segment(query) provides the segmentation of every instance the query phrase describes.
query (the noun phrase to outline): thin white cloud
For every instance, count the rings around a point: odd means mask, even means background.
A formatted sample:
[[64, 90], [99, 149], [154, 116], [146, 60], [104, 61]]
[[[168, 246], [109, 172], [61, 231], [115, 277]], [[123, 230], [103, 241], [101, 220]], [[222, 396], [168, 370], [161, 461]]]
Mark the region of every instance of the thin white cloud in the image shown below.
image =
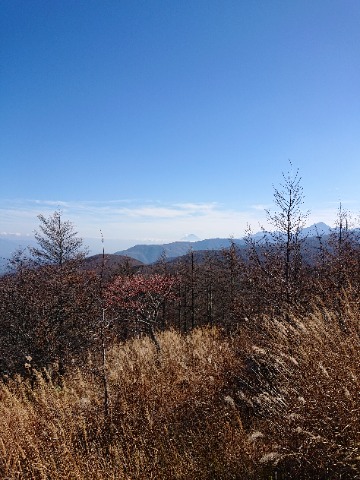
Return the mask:
[[[25, 200], [19, 199], [15, 201], [5, 200], [0, 201], [0, 230], [8, 232], [18, 232], [22, 234], [31, 234], [38, 226], [39, 222], [37, 217], [40, 213], [46, 216], [51, 214], [60, 206], [65, 218], [73, 222], [80, 236], [84, 238], [100, 238], [100, 229], [107, 239], [119, 239], [137, 242], [148, 243], [150, 238], [153, 242], [162, 242], [178, 240], [188, 234], [195, 234], [200, 238], [228, 237], [233, 236], [237, 238], [242, 237], [249, 223], [254, 231], [258, 231], [261, 224], [266, 228], [271, 228], [266, 223], [265, 205], [252, 205], [237, 209], [231, 209], [215, 202], [162, 203], [158, 201], [146, 201], [125, 199], [113, 200], [108, 202], [100, 201], [79, 201]], [[309, 224], [321, 221], [333, 225], [336, 218], [338, 204], [325, 204], [312, 211], [308, 219]]]
[[177, 209], [155, 206], [142, 206], [144, 207], [118, 209], [116, 212], [119, 215], [123, 215], [130, 218], [134, 217], [139, 218], [165, 218], [163, 219], [182, 217], [186, 212]]
[[272, 207], [274, 205], [272, 204], [255, 204], [251, 206], [252, 209], [257, 210], [264, 211]]
[[26, 233], [35, 229], [38, 224], [37, 214], [50, 215], [60, 204], [65, 217], [74, 222], [79, 230], [85, 232], [83, 235], [97, 235], [100, 229], [106, 231], [108, 236], [116, 237], [171, 238], [180, 238], [189, 233], [195, 233], [202, 237], [226, 235], [231, 235], [241, 231], [249, 218], [249, 212], [239, 212], [223, 208], [215, 203], [185, 203], [163, 204], [159, 202], [147, 202], [141, 203], [135, 200], [132, 204], [128, 201], [97, 202], [93, 201], [77, 202], [26, 200], [19, 200], [15, 202], [3, 201], [0, 210], [0, 224], [4, 230]]
[[174, 204], [174, 208], [179, 208], [183, 210], [190, 211], [201, 211], [205, 212], [207, 211], [211, 211], [217, 208], [219, 204], [215, 202], [210, 202], [212, 203], [178, 203]]
[[34, 203], [40, 205], [50, 206], [55, 208], [56, 209], [67, 207], [69, 206], [69, 202], [62, 201], [44, 200], [34, 200]]

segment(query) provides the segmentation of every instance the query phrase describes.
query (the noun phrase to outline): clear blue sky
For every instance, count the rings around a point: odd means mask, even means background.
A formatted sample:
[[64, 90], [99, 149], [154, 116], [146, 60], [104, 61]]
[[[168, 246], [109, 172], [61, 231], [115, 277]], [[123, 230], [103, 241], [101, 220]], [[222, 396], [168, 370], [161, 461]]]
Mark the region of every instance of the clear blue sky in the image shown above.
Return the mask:
[[0, 7], [0, 154], [1, 161], [0, 232], [31, 233], [38, 223], [36, 216], [40, 213], [47, 214], [60, 207], [83, 237], [98, 237], [101, 228], [106, 238], [117, 238], [124, 243], [176, 240], [192, 232], [201, 238], [242, 236], [248, 222], [257, 231], [259, 222], [265, 223], [264, 206], [271, 207], [273, 188], [287, 169], [289, 159], [300, 169], [306, 200], [304, 208], [312, 211], [309, 221], [333, 221], [339, 201], [355, 213], [359, 212], [360, 145], [360, 0], [85, 0], [1, 0]]

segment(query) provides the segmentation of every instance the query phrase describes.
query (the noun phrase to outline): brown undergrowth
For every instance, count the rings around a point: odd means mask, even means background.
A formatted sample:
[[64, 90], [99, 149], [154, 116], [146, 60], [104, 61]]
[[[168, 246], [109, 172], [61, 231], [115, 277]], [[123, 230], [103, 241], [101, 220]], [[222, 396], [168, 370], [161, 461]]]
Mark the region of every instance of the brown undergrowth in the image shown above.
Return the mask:
[[41, 372], [32, 382], [18, 377], [0, 386], [0, 478], [9, 479], [190, 479], [352, 479], [359, 478], [360, 441], [359, 426], [359, 403], [360, 381], [358, 316], [348, 311], [346, 332], [339, 325], [338, 319], [320, 310], [307, 318], [265, 319], [243, 323], [236, 334], [226, 335], [215, 329], [198, 329], [186, 336], [170, 331], [159, 334], [160, 356], [148, 338], [136, 339], [109, 348], [107, 372], [110, 402], [109, 416], [105, 419], [101, 377], [96, 375], [96, 356], [90, 359], [87, 366], [69, 371], [60, 387]]

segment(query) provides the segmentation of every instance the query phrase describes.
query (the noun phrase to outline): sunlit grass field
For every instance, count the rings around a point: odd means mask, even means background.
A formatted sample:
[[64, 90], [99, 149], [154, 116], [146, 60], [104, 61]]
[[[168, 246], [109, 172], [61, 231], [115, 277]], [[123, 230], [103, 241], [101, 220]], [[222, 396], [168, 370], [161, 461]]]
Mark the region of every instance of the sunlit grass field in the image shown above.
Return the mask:
[[[33, 372], [31, 378], [15, 377], [0, 386], [0, 479], [100, 479], [353, 479], [360, 478], [360, 384], [359, 319], [356, 313], [347, 311], [345, 332], [336, 318], [322, 309], [306, 318], [260, 318], [255, 322], [244, 322], [235, 333], [226, 334], [219, 329], [200, 328], [185, 336], [170, 330], [159, 334], [160, 354], [148, 338], [139, 338], [108, 347], [105, 376], [100, 374], [95, 353], [85, 366], [74, 365], [61, 384], [43, 372]], [[104, 377], [109, 385], [109, 409], [104, 406]]]

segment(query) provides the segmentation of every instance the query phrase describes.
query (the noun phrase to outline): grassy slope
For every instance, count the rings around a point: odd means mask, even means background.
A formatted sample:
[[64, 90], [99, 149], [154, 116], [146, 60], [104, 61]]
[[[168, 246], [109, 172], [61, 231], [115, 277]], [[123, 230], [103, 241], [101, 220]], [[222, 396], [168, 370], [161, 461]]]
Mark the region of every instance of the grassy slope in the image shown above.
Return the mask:
[[84, 368], [71, 371], [61, 388], [39, 376], [34, 389], [21, 377], [0, 387], [0, 478], [12, 479], [249, 479], [292, 478], [359, 479], [360, 439], [360, 377], [358, 316], [349, 314], [347, 333], [342, 332], [335, 318], [320, 313], [309, 318], [293, 319], [292, 327], [282, 321], [262, 319], [259, 325], [243, 325], [236, 336], [223, 336], [218, 330], [200, 329], [185, 337], [170, 331], [159, 335], [162, 348], [160, 359], [148, 338], [130, 341], [110, 348], [108, 354], [108, 372], [111, 406], [111, 419], [104, 420], [102, 386], [99, 376], [94, 374], [94, 359]]

